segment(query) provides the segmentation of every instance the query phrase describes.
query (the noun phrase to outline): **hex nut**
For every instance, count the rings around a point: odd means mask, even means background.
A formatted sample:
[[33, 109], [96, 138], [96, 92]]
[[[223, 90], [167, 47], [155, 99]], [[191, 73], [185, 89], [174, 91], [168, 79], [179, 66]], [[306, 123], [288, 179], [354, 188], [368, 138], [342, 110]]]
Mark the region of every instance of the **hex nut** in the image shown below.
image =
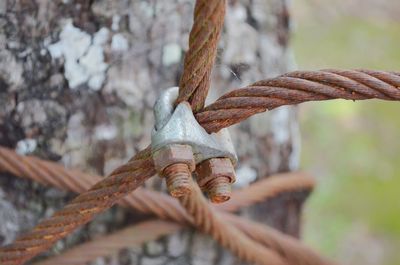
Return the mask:
[[197, 179], [198, 184], [202, 189], [207, 187], [207, 183], [218, 177], [223, 177], [228, 179], [230, 183], [234, 183], [236, 179], [235, 171], [231, 161], [229, 158], [213, 158], [204, 161], [198, 165], [196, 169]]
[[163, 172], [165, 168], [169, 166], [174, 164], [181, 163], [188, 165], [190, 172], [194, 171], [196, 166], [191, 146], [189, 145], [176, 144], [172, 144], [162, 148], [158, 150], [153, 153], [153, 158], [155, 169], [159, 172]]

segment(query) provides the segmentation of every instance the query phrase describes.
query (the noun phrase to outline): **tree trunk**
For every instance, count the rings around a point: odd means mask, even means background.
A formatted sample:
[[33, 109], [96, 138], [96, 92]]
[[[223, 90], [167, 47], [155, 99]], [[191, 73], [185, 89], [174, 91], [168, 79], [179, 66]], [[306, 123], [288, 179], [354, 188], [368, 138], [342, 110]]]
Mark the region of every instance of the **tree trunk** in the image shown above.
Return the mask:
[[[127, 0], [123, 1], [105, 0], [94, 1], [74, 0], [5, 0], [0, 3], [0, 144], [15, 149], [21, 153], [61, 162], [69, 167], [105, 175], [150, 143], [150, 134], [153, 124], [152, 105], [161, 91], [178, 83], [192, 19], [194, 0]], [[287, 0], [231, 0], [229, 4], [216, 65], [214, 69], [210, 100], [214, 99], [222, 93], [264, 78], [274, 76], [291, 70], [293, 66], [291, 51], [288, 47], [290, 25]], [[230, 129], [240, 160], [237, 171], [238, 179], [236, 187], [243, 187], [256, 180], [274, 173], [296, 170], [299, 159], [299, 134], [295, 108], [283, 107], [265, 114], [260, 114]], [[6, 174], [0, 174], [0, 245], [13, 242], [16, 236], [33, 227], [40, 219], [51, 215], [75, 195]], [[99, 259], [92, 264], [137, 264], [146, 265], [169, 264], [243, 264], [207, 236], [187, 229], [178, 233], [147, 244], [139, 248], [126, 249], [113, 257]], [[305, 194], [287, 194], [242, 210], [241, 214], [258, 221], [269, 224], [294, 236], [299, 236], [300, 210]], [[58, 242], [52, 250], [37, 259], [52, 255], [100, 234], [108, 233], [145, 218], [130, 210], [114, 207], [66, 239]], [[145, 184], [153, 189], [164, 189], [165, 184], [157, 177]]]

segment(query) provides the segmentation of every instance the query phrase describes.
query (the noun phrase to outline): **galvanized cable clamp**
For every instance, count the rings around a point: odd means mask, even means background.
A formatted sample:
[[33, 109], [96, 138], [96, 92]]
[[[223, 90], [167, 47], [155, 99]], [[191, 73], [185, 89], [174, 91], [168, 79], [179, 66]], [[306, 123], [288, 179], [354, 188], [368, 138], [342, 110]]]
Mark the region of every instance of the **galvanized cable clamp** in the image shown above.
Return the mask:
[[[166, 177], [168, 187], [172, 195], [176, 195], [180, 196], [189, 191], [189, 180], [183, 181], [183, 171], [189, 172], [189, 177], [198, 164], [202, 176], [198, 176], [199, 185], [210, 192], [210, 182], [216, 186], [215, 175], [217, 169], [217, 177], [225, 179], [224, 183], [234, 183], [235, 177], [233, 166], [237, 164], [237, 156], [234, 147], [227, 129], [223, 129], [217, 133], [208, 134], [205, 130], [197, 121], [188, 102], [179, 103], [174, 109], [174, 104], [178, 96], [179, 87], [173, 87], [166, 90], [156, 102], [154, 107], [155, 123], [151, 139], [152, 154], [156, 169], [161, 175]], [[187, 187], [174, 194], [177, 184]], [[174, 175], [178, 175], [179, 184], [172, 180]], [[173, 167], [171, 165], [181, 165]]]

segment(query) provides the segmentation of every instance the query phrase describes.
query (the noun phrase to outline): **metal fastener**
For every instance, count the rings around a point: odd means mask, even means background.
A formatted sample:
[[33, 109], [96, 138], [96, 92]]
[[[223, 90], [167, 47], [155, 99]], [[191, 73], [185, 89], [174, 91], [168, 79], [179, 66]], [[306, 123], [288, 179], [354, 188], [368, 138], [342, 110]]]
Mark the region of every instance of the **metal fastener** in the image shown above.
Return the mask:
[[160, 149], [153, 153], [153, 159], [156, 169], [159, 173], [161, 177], [165, 177], [167, 185], [168, 190], [173, 197], [180, 197], [191, 192], [191, 183], [190, 179], [191, 175], [195, 168], [195, 162], [191, 146], [187, 145], [175, 144], [171, 144], [173, 145], [168, 145]]
[[233, 164], [237, 164], [237, 156], [234, 147], [227, 129], [223, 129], [216, 133], [209, 134], [205, 130], [197, 121], [188, 102], [179, 103], [174, 110], [174, 103], [178, 95], [178, 87], [174, 87], [166, 90], [156, 102], [154, 107], [155, 127], [152, 133], [152, 153], [167, 145], [174, 144], [186, 144], [191, 146], [193, 151], [194, 157], [197, 164], [210, 158], [223, 157], [229, 158]]
[[231, 184], [235, 182], [236, 176], [234, 168], [231, 161], [226, 158], [213, 158], [204, 161], [197, 166], [196, 171], [197, 177], [197, 181], [200, 187], [203, 191], [207, 192], [210, 199], [213, 203], [221, 203], [226, 201], [230, 199], [231, 195]]
[[157, 101], [154, 107], [155, 122], [155, 126], [152, 133], [152, 153], [155, 166], [160, 175], [165, 177], [169, 191], [173, 196], [178, 197], [189, 193], [191, 189], [191, 182], [190, 177], [195, 168], [196, 164], [207, 163], [222, 158], [222, 162], [216, 163], [225, 167], [224, 171], [220, 175], [215, 168], [212, 175], [217, 177], [207, 181], [207, 189], [210, 195], [211, 200], [217, 202], [229, 199], [230, 195], [230, 185], [235, 179], [234, 175], [233, 164], [236, 164], [237, 158], [228, 130], [224, 129], [217, 133], [208, 134], [195, 118], [193, 114], [190, 106], [187, 102], [183, 102], [174, 108], [174, 103], [178, 95], [178, 88], [174, 87], [165, 91]]

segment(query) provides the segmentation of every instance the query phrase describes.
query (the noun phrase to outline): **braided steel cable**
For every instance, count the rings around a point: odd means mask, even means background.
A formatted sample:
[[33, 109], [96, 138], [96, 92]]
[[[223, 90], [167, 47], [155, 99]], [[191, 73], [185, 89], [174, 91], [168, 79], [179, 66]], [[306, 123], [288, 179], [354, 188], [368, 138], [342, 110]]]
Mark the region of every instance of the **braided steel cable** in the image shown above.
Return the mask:
[[[356, 99], [378, 98], [383, 99], [398, 99], [399, 75], [394, 73], [335, 71], [319, 72], [297, 72], [272, 79], [258, 82], [247, 88], [229, 94], [208, 107], [196, 116], [207, 131], [212, 132], [240, 121], [254, 114], [283, 105], [296, 104], [311, 100], [323, 100], [335, 98]], [[91, 220], [94, 216], [110, 207], [121, 198], [135, 189], [147, 179], [155, 173], [149, 149], [146, 149], [126, 164], [118, 168], [108, 177], [96, 184], [87, 192], [81, 194], [63, 209], [57, 212], [50, 218], [40, 223], [29, 233], [21, 237], [11, 245], [0, 248], [0, 261], [4, 264], [20, 264], [25, 261], [48, 248], [57, 240], [64, 237], [79, 226]], [[190, 36], [189, 51], [185, 59], [184, 73], [180, 83], [181, 88], [178, 101], [190, 100], [195, 113], [203, 107], [209, 86], [211, 70], [215, 58], [217, 41], [219, 37], [225, 10], [226, 1], [217, 0], [213, 1], [197, 0], [195, 11], [195, 22]], [[211, 209], [203, 202], [202, 196], [192, 196], [183, 202], [195, 217], [195, 223], [242, 257], [261, 262], [264, 261], [255, 254], [259, 249], [256, 244], [254, 249], [245, 246], [253, 244], [244, 236], [236, 243], [241, 244], [240, 248], [227, 242], [221, 237], [235, 239], [235, 229], [218, 225], [218, 215], [212, 215]], [[197, 222], [202, 215], [208, 213], [215, 224], [210, 226], [215, 230], [208, 230], [205, 223]], [[217, 227], [221, 227], [226, 234], [218, 234]], [[269, 250], [264, 249], [262, 253], [267, 254]], [[298, 90], [294, 95], [291, 89]], [[276, 89], [275, 94], [269, 88]]]
[[190, 33], [189, 40], [189, 49], [184, 58], [184, 69], [179, 84], [180, 89], [177, 103], [187, 101], [191, 103], [193, 111], [196, 112], [202, 109], [210, 86], [211, 78], [211, 70], [215, 60], [217, 52], [217, 46], [223, 25], [226, 8], [226, 0], [197, 0], [195, 5], [193, 26]]
[[[50, 265], [54, 264], [63, 265], [82, 265], [94, 260], [95, 258], [108, 256], [118, 252], [119, 250], [139, 245], [148, 241], [156, 239], [161, 236], [173, 233], [185, 227], [174, 223], [163, 221], [147, 221], [118, 231], [113, 233], [76, 246], [58, 255], [33, 264], [36, 265]], [[318, 264], [334, 265], [335, 263], [320, 256], [291, 237], [271, 228], [256, 222], [247, 220], [231, 214], [221, 213], [220, 215], [224, 222], [228, 222], [245, 233], [252, 239], [277, 253], [289, 264], [297, 264], [301, 265]]]
[[273, 78], [259, 81], [249, 86], [235, 90], [222, 96], [215, 102], [196, 114], [196, 118], [208, 132], [215, 132], [221, 129], [240, 122], [249, 117], [255, 114], [269, 110], [285, 105], [293, 105], [309, 101], [317, 101], [335, 99], [360, 100], [370, 99], [395, 100], [400, 100], [400, 72], [395, 72], [364, 70], [323, 70], [319, 71], [297, 71], [289, 73]]
[[272, 228], [250, 220], [241, 218], [237, 216], [225, 213], [220, 213], [223, 220], [233, 225], [242, 232], [244, 233], [255, 241], [270, 249], [271, 249], [290, 264], [303, 265], [317, 264], [332, 265], [337, 265], [337, 263], [322, 256], [317, 253], [303, 244], [299, 244], [300, 241], [295, 240], [295, 239]]
[[[400, 76], [392, 73], [367, 71], [354, 71], [324, 70], [315, 72], [309, 71], [300, 71], [291, 73], [275, 78], [257, 82], [246, 88], [228, 93], [196, 115], [198, 120], [208, 132], [214, 132], [238, 122], [256, 113], [284, 105], [296, 104], [312, 100], [324, 100], [338, 98], [357, 100], [375, 98], [387, 100], [400, 100]], [[184, 198], [181, 203], [193, 217], [197, 226], [244, 260], [265, 264], [266, 261], [261, 259], [255, 260], [258, 256], [256, 246], [248, 247], [252, 242], [244, 243], [241, 236], [236, 234], [234, 230], [220, 222], [217, 217], [211, 210], [207, 204], [201, 202], [201, 196], [196, 196], [192, 194]]]
[[[68, 183], [76, 182], [80, 184], [65, 186], [61, 184], [56, 187], [77, 192], [78, 191], [86, 188], [85, 185], [99, 181], [101, 177], [86, 174], [76, 170], [68, 170], [59, 164], [42, 160], [38, 158], [26, 156], [21, 156], [9, 149], [0, 147], [0, 172], [8, 172], [20, 177], [33, 179], [43, 184], [59, 183], [63, 180]], [[283, 174], [279, 174], [257, 182], [243, 190], [235, 191], [233, 195], [233, 203], [216, 205], [215, 208], [219, 210], [232, 211], [236, 211], [241, 207], [249, 205], [255, 202], [275, 196], [281, 192], [292, 191], [312, 190], [314, 182], [312, 178], [304, 173], [287, 173]], [[121, 200], [120, 204], [131, 207], [144, 213], [150, 213], [167, 220], [172, 220], [183, 225], [194, 225], [194, 220], [186, 212], [175, 199], [165, 194], [144, 189], [138, 188], [135, 192], [130, 194]], [[320, 262], [323, 258], [319, 257], [305, 262], [302, 257], [292, 253], [304, 252], [305, 257], [315, 256], [314, 252], [301, 244], [301, 242], [293, 238], [285, 236], [278, 231], [261, 225], [260, 227], [264, 227], [263, 237], [259, 239], [260, 231], [253, 225], [246, 226], [244, 220], [238, 228], [246, 233], [250, 238], [279, 253], [281, 252], [281, 246], [287, 244], [284, 241], [290, 240], [289, 248], [285, 248], [285, 257], [290, 265], [295, 263], [312, 265], [333, 264], [329, 262]], [[45, 172], [40, 168], [46, 168], [51, 177], [39, 174], [36, 172]], [[235, 220], [235, 216], [231, 216], [229, 221]], [[225, 219], [230, 215], [223, 214]], [[47, 180], [51, 178], [55, 180], [51, 182]], [[258, 197], [253, 196], [258, 193], [260, 193]], [[271, 241], [278, 243], [270, 244]], [[24, 167], [30, 170], [23, 170]], [[102, 251], [98, 249], [99, 254]]]
[[[377, 98], [387, 100], [399, 100], [400, 73], [390, 72], [360, 70], [356, 71], [326, 71], [307, 71], [290, 73], [279, 77], [258, 82], [252, 86], [229, 93], [221, 98], [201, 112], [197, 114], [198, 121], [210, 132], [215, 131], [238, 122], [254, 114], [283, 105], [297, 104], [305, 101], [341, 98], [354, 100], [359, 99]], [[77, 197], [72, 203], [49, 219], [39, 224], [34, 231], [25, 236], [19, 238], [14, 244], [0, 248], [0, 261], [4, 264], [20, 264], [39, 253], [47, 249], [57, 240], [64, 237], [79, 226], [91, 220], [95, 215], [109, 208], [118, 200], [135, 189], [146, 179], [155, 174], [153, 163], [150, 154], [150, 149], [146, 149], [133, 158], [130, 162], [114, 171], [111, 175], [97, 184], [93, 188]], [[330, 85], [334, 80], [338, 85]], [[323, 76], [325, 82], [312, 80], [321, 80]], [[367, 97], [366, 93], [370, 93]]]
[[[104, 211], [109, 208], [117, 201], [125, 195], [138, 187], [147, 179], [155, 174], [154, 166], [151, 157], [150, 149], [146, 149], [139, 153], [126, 164], [114, 170], [108, 177], [94, 185], [92, 188], [78, 196], [62, 209], [58, 211], [51, 217], [41, 222], [35, 226], [33, 230], [18, 238], [14, 243], [0, 248], [0, 264], [7, 265], [21, 264], [52, 246], [58, 240], [65, 237], [77, 228], [93, 219], [95, 215]], [[25, 165], [20, 168], [23, 171], [35, 170], [30, 167]]]
[[245, 188], [234, 191], [230, 200], [222, 204], [215, 205], [214, 207], [220, 210], [232, 212], [236, 211], [241, 208], [252, 205], [256, 203], [265, 201], [286, 192], [300, 192], [305, 191], [310, 192], [314, 189], [315, 183], [315, 179], [301, 172], [295, 174], [291, 173], [284, 173], [278, 174], [259, 180]]
[[[60, 164], [40, 159], [36, 157], [19, 155], [14, 151], [0, 146], [0, 172], [7, 172], [19, 177], [31, 179], [45, 185], [51, 185], [60, 189], [80, 193], [88, 189], [96, 183], [100, 181], [102, 177], [89, 174], [76, 170], [67, 169]], [[287, 192], [310, 191], [314, 188], [315, 183], [313, 178], [306, 173], [302, 172], [292, 172], [273, 175], [267, 178], [258, 181], [243, 189], [234, 191], [231, 200], [223, 204], [213, 205], [216, 209], [227, 211], [236, 211], [243, 207], [254, 204]], [[190, 224], [191, 220], [184, 209], [179, 205], [178, 201], [168, 195], [143, 188], [139, 188], [133, 193], [131, 193], [119, 201], [120, 205], [133, 208], [145, 214], [153, 214], [165, 220], [172, 220], [176, 222]]]
[[223, 246], [235, 253], [238, 257], [250, 262], [262, 265], [267, 265], [272, 264], [276, 265], [291, 264], [272, 251], [248, 237], [241, 231], [234, 226], [222, 219], [207, 203], [200, 189], [197, 185], [194, 185], [192, 192], [188, 195], [181, 197], [180, 202], [194, 219], [194, 223], [199, 230], [210, 235]]
[[176, 223], [158, 220], [153, 220], [140, 223], [120, 230], [109, 235], [96, 238], [91, 241], [84, 243], [70, 249], [59, 255], [46, 259], [46, 260], [34, 263], [34, 265], [83, 265], [100, 257], [109, 256], [118, 252], [119, 250], [135, 246], [139, 246], [148, 241], [158, 239], [159, 237], [173, 233], [179, 230], [182, 227]]

